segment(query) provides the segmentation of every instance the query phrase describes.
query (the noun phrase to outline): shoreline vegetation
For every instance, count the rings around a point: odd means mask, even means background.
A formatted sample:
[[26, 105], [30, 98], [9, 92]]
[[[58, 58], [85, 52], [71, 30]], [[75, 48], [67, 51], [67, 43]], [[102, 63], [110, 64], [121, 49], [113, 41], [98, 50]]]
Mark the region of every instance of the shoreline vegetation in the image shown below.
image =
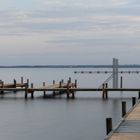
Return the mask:
[[[112, 65], [12, 65], [10, 66], [0, 66], [0, 68], [112, 68]], [[128, 65], [119, 65], [118, 68], [140, 68], [140, 65], [138, 64], [139, 65], [135, 64], [132, 64]]]

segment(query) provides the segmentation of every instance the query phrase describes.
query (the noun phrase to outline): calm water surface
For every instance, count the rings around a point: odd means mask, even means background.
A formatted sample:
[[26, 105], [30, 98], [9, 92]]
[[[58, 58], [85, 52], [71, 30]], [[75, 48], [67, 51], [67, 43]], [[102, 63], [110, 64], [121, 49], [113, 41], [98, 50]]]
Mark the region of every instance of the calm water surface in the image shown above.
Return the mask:
[[[7, 94], [3, 96], [0, 96], [0, 117], [1, 115], [0, 124], [0, 138], [3, 140], [53, 140], [103, 140], [105, 136], [106, 131], [105, 124], [105, 117], [113, 117], [113, 126], [117, 125], [121, 118], [121, 101], [127, 101], [127, 111], [131, 106], [131, 96], [137, 96], [137, 93], [125, 92], [121, 93], [119, 92], [109, 93], [109, 100], [104, 102], [101, 98], [101, 92], [76, 92], [76, 100], [67, 100], [65, 96], [52, 99], [44, 99], [39, 95], [43, 95], [43, 93], [38, 94], [37, 91], [35, 94], [36, 96], [34, 100], [29, 99], [24, 101], [24, 93], [21, 92], [16, 94]], [[81, 70], [79, 69], [0, 69], [0, 78], [6, 82], [11, 82], [15, 77], [19, 82], [22, 75], [25, 79], [29, 78], [36, 86], [42, 86], [42, 82], [44, 81], [49, 84], [51, 84], [53, 79], [58, 82], [62, 79], [67, 80], [71, 77], [78, 80], [78, 87], [99, 87], [102, 82], [110, 75], [108, 74], [99, 74], [101, 75], [93, 74], [74, 74], [74, 70]], [[127, 75], [123, 75], [124, 82], [123, 87], [139, 87], [140, 83], [140, 75]], [[109, 84], [109, 86], [112, 86], [112, 80]], [[89, 70], [98, 70], [96, 69], [86, 69]]]

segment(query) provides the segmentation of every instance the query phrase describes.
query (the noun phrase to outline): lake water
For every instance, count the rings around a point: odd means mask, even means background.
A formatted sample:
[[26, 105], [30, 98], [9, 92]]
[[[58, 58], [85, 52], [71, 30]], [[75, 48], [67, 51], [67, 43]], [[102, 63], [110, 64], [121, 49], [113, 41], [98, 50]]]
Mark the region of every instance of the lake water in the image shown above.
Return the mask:
[[[117, 124], [121, 119], [121, 102], [126, 100], [127, 104], [127, 111], [131, 106], [131, 97], [136, 96], [137, 98], [137, 93], [129, 92], [109, 92], [109, 100], [103, 101], [101, 97], [101, 92], [77, 92], [75, 100], [67, 100], [65, 96], [60, 97], [53, 99], [44, 99], [40, 96], [44, 93], [37, 94], [39, 93], [35, 92], [35, 100], [30, 99], [26, 100], [24, 98], [24, 93], [20, 92], [21, 93], [0, 95], [0, 136], [1, 140], [65, 140], [103, 140], [106, 134], [105, 118], [109, 117], [113, 117], [113, 126], [117, 125]], [[78, 87], [98, 87], [111, 75], [109, 74], [74, 74], [74, 70], [84, 70], [82, 69], [73, 69], [67, 68], [63, 69], [59, 68], [57, 69], [45, 68], [41, 69], [37, 68], [23, 69], [13, 69], [0, 69], [0, 78], [7, 83], [12, 82], [14, 78], [20, 81], [20, 77], [23, 76], [25, 80], [28, 78], [34, 83], [34, 86], [42, 86], [42, 83], [45, 82], [50, 85], [54, 79], [58, 82], [63, 79], [67, 81], [70, 76], [74, 82], [76, 78], [78, 81]], [[136, 74], [122, 74], [123, 78], [123, 87], [139, 87], [140, 83], [140, 75]], [[98, 69], [83, 69], [93, 71]], [[112, 85], [112, 80], [109, 83], [110, 88]]]

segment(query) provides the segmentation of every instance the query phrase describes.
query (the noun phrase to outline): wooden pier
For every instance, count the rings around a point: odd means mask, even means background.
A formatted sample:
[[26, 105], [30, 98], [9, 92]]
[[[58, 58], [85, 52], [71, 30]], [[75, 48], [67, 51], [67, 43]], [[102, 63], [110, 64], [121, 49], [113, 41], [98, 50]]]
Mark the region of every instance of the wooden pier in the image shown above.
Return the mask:
[[44, 82], [43, 82], [42, 86], [38, 87], [35, 87], [32, 82], [30, 85], [32, 86], [29, 86], [29, 80], [27, 79], [26, 83], [23, 82], [23, 78], [21, 78], [21, 82], [19, 84], [14, 78], [13, 83], [7, 84], [3, 83], [5, 82], [0, 82], [0, 93], [3, 94], [8, 91], [9, 92], [14, 92], [21, 91], [25, 93], [25, 99], [27, 99], [29, 94], [33, 100], [35, 92], [43, 92], [43, 97], [46, 98], [53, 98], [57, 96], [65, 94], [68, 100], [70, 98], [74, 99], [75, 97], [75, 93], [78, 91], [82, 92], [89, 91], [87, 92], [92, 92], [92, 94], [99, 92], [100, 95], [101, 93], [102, 99], [108, 99], [110, 91], [112, 92], [116, 91], [115, 94], [117, 94], [116, 92], [124, 91], [131, 92], [140, 92], [140, 88], [109, 88], [107, 83], [105, 83], [99, 88], [87, 88], [77, 87], [77, 81], [76, 79], [73, 83], [71, 80], [71, 78], [66, 82], [63, 81], [65, 80], [61, 80], [61, 81], [57, 83], [54, 80], [52, 84], [48, 85]]
[[140, 140], [140, 102], [139, 102], [133, 107], [132, 108], [127, 114], [126, 114], [121, 122], [114, 130], [110, 132], [107, 138], [104, 139], [107, 140]]

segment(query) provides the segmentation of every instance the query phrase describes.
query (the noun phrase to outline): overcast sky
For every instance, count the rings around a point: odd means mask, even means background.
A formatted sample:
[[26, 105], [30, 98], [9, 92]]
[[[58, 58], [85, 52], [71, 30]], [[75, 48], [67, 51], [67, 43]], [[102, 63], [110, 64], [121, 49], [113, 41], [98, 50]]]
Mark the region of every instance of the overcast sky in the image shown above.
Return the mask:
[[112, 58], [114, 57], [119, 59], [121, 64], [140, 64], [140, 0], [0, 0], [0, 65], [4, 65], [45, 64], [108, 64], [112, 63]]

